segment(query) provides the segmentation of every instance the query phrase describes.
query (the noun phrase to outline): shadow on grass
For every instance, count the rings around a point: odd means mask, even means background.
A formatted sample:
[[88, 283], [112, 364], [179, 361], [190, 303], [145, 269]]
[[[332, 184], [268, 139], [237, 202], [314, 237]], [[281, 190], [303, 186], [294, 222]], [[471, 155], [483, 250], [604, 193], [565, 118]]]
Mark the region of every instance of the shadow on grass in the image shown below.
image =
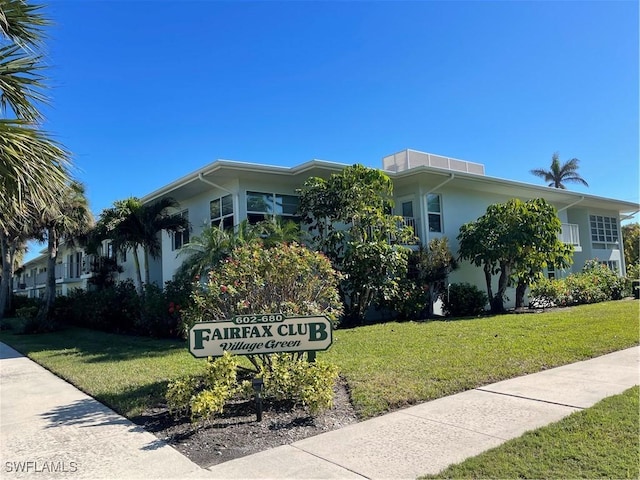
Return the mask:
[[25, 355], [47, 351], [61, 355], [78, 355], [88, 357], [82, 361], [89, 363], [119, 361], [135, 359], [145, 357], [163, 357], [179, 351], [188, 351], [188, 346], [185, 341], [176, 339], [157, 339], [146, 337], [127, 335], [122, 335], [74, 327], [70, 327], [54, 332], [28, 335], [3, 332], [0, 336], [0, 340], [8, 344]]

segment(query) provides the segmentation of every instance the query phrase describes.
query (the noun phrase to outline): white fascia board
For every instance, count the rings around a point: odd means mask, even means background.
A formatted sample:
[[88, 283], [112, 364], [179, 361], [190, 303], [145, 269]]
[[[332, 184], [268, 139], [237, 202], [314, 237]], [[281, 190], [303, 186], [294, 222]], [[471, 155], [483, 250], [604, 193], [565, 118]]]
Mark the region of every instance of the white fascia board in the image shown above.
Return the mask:
[[621, 213], [634, 212], [638, 210], [639, 206], [637, 203], [616, 199], [598, 196], [585, 193], [556, 188], [500, 178], [455, 171], [434, 167], [420, 166], [399, 172], [384, 172], [392, 178], [406, 178], [421, 173], [434, 173], [444, 176], [449, 176], [455, 172], [455, 178], [452, 183], [456, 180], [462, 180], [476, 182], [487, 185], [499, 185], [514, 190], [514, 195], [519, 196], [516, 194], [524, 189], [532, 192], [534, 196], [539, 196], [548, 199], [552, 196], [554, 202], [563, 202], [572, 203], [582, 198], [586, 201], [611, 204], [615, 204], [615, 208]]
[[337, 171], [338, 172], [348, 165], [339, 163], [315, 159], [293, 167], [286, 167], [245, 162], [220, 159], [200, 169], [182, 177], [148, 194], [141, 198], [142, 203], [146, 203], [151, 202], [185, 185], [195, 181], [199, 181], [199, 175], [204, 176], [223, 169], [228, 170], [244, 171], [254, 173], [258, 172], [269, 173], [292, 176], [297, 175], [318, 167]]

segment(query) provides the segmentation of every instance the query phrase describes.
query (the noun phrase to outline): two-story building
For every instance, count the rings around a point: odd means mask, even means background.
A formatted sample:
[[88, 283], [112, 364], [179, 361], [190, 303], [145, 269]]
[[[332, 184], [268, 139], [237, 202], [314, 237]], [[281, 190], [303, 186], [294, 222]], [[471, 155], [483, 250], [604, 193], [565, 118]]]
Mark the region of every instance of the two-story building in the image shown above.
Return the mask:
[[[406, 150], [383, 158], [382, 168], [394, 183], [395, 213], [404, 217], [406, 223], [412, 226], [421, 242], [426, 244], [433, 238], [446, 237], [453, 252], [458, 250], [457, 236], [460, 226], [483, 215], [490, 204], [505, 202], [512, 198], [524, 200], [543, 198], [556, 207], [562, 226], [561, 240], [574, 245], [574, 264], [565, 272], [548, 272], [550, 276], [563, 275], [581, 270], [587, 260], [597, 258], [622, 275], [626, 272], [621, 233], [621, 221], [638, 212], [638, 204], [624, 201], [487, 176], [483, 165], [412, 150]], [[143, 202], [150, 203], [165, 197], [172, 197], [180, 203], [180, 209], [174, 213], [189, 218], [191, 230], [174, 234], [162, 232], [162, 255], [150, 262], [151, 280], [161, 285], [172, 278], [184, 258], [178, 255], [181, 246], [188, 241], [189, 236], [199, 234], [204, 227], [213, 224], [231, 228], [244, 220], [254, 223], [273, 215], [295, 219], [298, 205], [297, 189], [311, 176], [327, 177], [342, 170], [347, 165], [315, 159], [293, 167], [284, 167], [223, 160], [218, 160], [142, 197]], [[450, 282], [470, 282], [485, 290], [482, 270], [464, 262], [460, 268], [451, 274]], [[120, 278], [133, 277], [132, 261], [129, 257], [123, 264], [124, 271]]]

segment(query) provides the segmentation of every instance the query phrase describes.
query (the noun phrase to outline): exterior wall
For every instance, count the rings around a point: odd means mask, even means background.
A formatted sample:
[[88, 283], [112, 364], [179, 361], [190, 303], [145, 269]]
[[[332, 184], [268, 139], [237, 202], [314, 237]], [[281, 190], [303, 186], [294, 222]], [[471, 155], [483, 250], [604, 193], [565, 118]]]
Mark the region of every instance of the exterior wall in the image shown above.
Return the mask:
[[[391, 175], [395, 186], [395, 214], [402, 215], [402, 202], [413, 202], [413, 223], [416, 233], [425, 244], [433, 238], [447, 237], [451, 251], [457, 254], [458, 246], [457, 236], [461, 226], [482, 216], [489, 205], [506, 201], [519, 195], [522, 200], [547, 196], [556, 200], [554, 204], [559, 210], [558, 216], [563, 224], [577, 226], [579, 233], [579, 245], [574, 254], [574, 264], [564, 272], [556, 272], [557, 277], [581, 270], [586, 261], [595, 258], [603, 261], [618, 262], [620, 273], [624, 274], [622, 243], [596, 249], [591, 240], [590, 214], [616, 218], [620, 241], [621, 233], [618, 208], [629, 207], [627, 203], [593, 197], [585, 201], [574, 194], [544, 187], [530, 186], [487, 177], [452, 173], [442, 170], [419, 167], [414, 170]], [[205, 171], [206, 178], [201, 174], [185, 177], [150, 195], [148, 202], [165, 195], [180, 198], [180, 207], [174, 213], [187, 212], [191, 224], [190, 239], [202, 233], [203, 228], [211, 223], [210, 201], [232, 194], [234, 221], [235, 226], [247, 218], [247, 192], [252, 191], [293, 196], [308, 177], [314, 175], [327, 176], [345, 166], [311, 162], [293, 170], [221, 162], [222, 166], [217, 170]], [[151, 281], [161, 286], [172, 278], [185, 257], [173, 248], [173, 235], [166, 232], [160, 232], [162, 255], [157, 259], [150, 259]], [[17, 288], [17, 293], [40, 297], [44, 289], [45, 256], [29, 262], [23, 275], [15, 281], [26, 288]], [[60, 267], [59, 289], [64, 295], [74, 288], [84, 288], [90, 275], [85, 267], [80, 275], [64, 275], [69, 263], [67, 257], [74, 249], [62, 251], [59, 258]], [[450, 277], [451, 283], [466, 282], [474, 284], [484, 291], [486, 287], [482, 269], [465, 262]], [[441, 215], [443, 231], [439, 233], [428, 232], [427, 193], [441, 194]], [[118, 280], [135, 279], [135, 268], [132, 252], [127, 252], [126, 261], [119, 261], [124, 270]], [[144, 279], [144, 254], [139, 248], [140, 267]], [[512, 288], [507, 294], [511, 300], [505, 304], [512, 307], [515, 295]], [[107, 242], [103, 242], [103, 254], [107, 253]]]

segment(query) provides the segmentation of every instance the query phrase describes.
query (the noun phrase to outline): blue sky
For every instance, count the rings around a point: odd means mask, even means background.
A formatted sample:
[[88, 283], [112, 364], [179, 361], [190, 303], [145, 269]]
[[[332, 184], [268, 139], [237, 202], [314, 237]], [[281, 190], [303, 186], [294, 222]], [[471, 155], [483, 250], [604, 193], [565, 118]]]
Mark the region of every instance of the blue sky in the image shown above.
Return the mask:
[[288, 166], [315, 158], [380, 168], [382, 156], [409, 148], [485, 164], [487, 175], [541, 184], [528, 170], [549, 166], [553, 152], [558, 151], [561, 159], [580, 158], [580, 171], [591, 187], [571, 186], [573, 190], [638, 202], [639, 134], [638, 1], [435, 2], [197, 2], [177, 1], [52, 1], [46, 10], [56, 24], [49, 29], [48, 56], [52, 104], [47, 110], [47, 128], [73, 153], [78, 177], [85, 182], [94, 213], [129, 195], [141, 196], [218, 158]]

